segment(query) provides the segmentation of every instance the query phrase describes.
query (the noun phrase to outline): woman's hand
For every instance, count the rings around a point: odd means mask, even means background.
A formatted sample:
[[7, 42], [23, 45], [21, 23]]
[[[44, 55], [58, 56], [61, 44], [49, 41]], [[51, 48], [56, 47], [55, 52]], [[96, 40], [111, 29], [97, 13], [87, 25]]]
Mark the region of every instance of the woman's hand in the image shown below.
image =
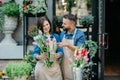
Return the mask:
[[61, 56], [60, 54], [56, 53], [55, 55], [55, 59], [58, 60], [58, 58], [62, 57]]
[[42, 53], [42, 54], [37, 56], [37, 59], [43, 59], [44, 60], [48, 58], [47, 54], [46, 53]]

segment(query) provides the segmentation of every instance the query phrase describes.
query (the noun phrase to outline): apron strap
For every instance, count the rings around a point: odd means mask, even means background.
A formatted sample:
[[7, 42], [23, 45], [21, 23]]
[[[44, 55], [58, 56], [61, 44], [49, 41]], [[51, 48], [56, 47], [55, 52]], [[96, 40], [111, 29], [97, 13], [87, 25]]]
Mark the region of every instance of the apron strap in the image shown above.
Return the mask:
[[72, 38], [73, 40], [77, 31], [77, 28], [75, 28], [74, 34]]
[[[77, 28], [75, 28], [74, 35], [73, 33], [72, 40], [73, 40], [77, 31]], [[65, 38], [65, 34], [64, 33], [63, 40]]]

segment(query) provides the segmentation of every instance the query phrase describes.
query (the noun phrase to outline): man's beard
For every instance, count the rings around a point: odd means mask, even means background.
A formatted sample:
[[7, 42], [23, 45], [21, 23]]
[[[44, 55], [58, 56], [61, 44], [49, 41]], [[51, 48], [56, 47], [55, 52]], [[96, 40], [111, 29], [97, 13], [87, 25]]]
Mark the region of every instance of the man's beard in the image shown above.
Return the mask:
[[68, 29], [66, 28], [62, 29], [65, 31], [68, 31]]
[[64, 31], [68, 31], [68, 28], [63, 28]]

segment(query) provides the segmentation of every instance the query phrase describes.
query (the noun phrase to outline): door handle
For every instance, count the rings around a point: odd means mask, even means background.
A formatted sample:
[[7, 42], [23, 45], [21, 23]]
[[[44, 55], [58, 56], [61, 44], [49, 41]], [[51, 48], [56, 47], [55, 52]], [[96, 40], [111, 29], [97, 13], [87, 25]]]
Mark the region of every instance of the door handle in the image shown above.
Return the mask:
[[108, 38], [108, 33], [103, 33], [102, 36], [102, 47], [103, 45], [104, 49], [108, 49], [108, 42], [109, 36]]

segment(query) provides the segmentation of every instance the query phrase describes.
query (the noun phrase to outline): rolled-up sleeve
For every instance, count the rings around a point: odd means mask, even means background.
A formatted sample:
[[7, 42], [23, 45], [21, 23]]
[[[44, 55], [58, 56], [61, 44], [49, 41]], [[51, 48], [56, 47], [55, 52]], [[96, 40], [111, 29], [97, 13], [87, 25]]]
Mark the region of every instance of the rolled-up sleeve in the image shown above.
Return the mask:
[[37, 58], [35, 57], [40, 54], [40, 49], [36, 44], [34, 47], [33, 54], [33, 58]]
[[83, 46], [85, 43], [85, 36], [84, 32], [83, 32], [80, 30], [78, 30], [75, 37], [74, 44], [76, 46]]

